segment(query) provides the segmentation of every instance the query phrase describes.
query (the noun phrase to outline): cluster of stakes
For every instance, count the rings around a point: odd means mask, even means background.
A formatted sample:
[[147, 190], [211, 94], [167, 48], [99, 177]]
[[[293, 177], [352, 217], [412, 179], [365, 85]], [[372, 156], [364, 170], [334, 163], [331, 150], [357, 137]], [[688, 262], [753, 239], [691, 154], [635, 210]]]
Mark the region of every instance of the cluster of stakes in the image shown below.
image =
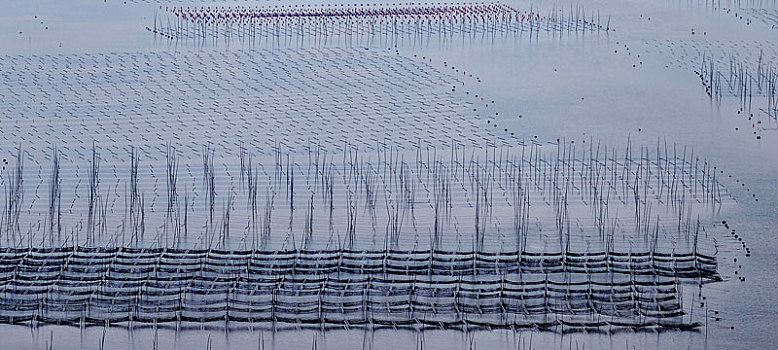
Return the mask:
[[740, 105], [739, 113], [751, 114], [752, 110], [752, 102], [755, 96], [765, 101], [767, 106], [762, 109], [772, 121], [778, 121], [778, 67], [774, 66], [773, 62], [764, 59], [761, 52], [755, 67], [740, 58], [730, 56], [728, 63], [722, 68], [717, 60], [703, 54], [698, 74], [710, 98], [720, 103], [723, 96], [733, 96], [738, 98]]
[[761, 131], [770, 129], [770, 125], [778, 124], [778, 70], [774, 62], [778, 56], [778, 46], [768, 41], [743, 42], [710, 40], [706, 41], [683, 40], [665, 41], [654, 40], [644, 44], [669, 57], [669, 67], [694, 71], [709, 98], [719, 105], [730, 102], [737, 103], [737, 114], [748, 117], [757, 138], [761, 138]]
[[[693, 327], [699, 325], [683, 311], [681, 292], [683, 282], [703, 283], [719, 279], [715, 255], [719, 248], [691, 211], [717, 210], [727, 198], [715, 178], [715, 167], [689, 153], [658, 142], [653, 157], [645, 146], [636, 151], [628, 144], [623, 155], [595, 144], [581, 149], [563, 141], [551, 148], [537, 145], [467, 149], [455, 144], [441, 149], [417, 147], [410, 155], [378, 144], [374, 154], [364, 154], [352, 146], [338, 156], [316, 147], [298, 157], [277, 149], [271, 164], [261, 164], [248, 150], [240, 149], [240, 160], [229, 164], [223, 173], [214, 166], [215, 151], [207, 147], [202, 150], [202, 176], [179, 177], [180, 160], [190, 160], [169, 147], [162, 175], [165, 193], [154, 210], [148, 202], [157, 191], [155, 178], [142, 178], [143, 161], [135, 151], [128, 155], [126, 174], [103, 174], [98, 149], [93, 146], [86, 187], [63, 199], [63, 181], [79, 181], [76, 174], [66, 178], [56, 149], [49, 174], [35, 189], [33, 200], [26, 202], [24, 151], [20, 148], [6, 179], [5, 204], [0, 229], [4, 248], [1, 262], [0, 321], [12, 323], [144, 323], [229, 321], [379, 327], [620, 327]], [[104, 178], [116, 179], [116, 184], [105, 184]]]
[[312, 5], [264, 7], [239, 6], [235, 7], [159, 7], [163, 14], [155, 14], [152, 25], [146, 28], [151, 32], [172, 40], [188, 40], [194, 43], [234, 42], [253, 47], [260, 45], [324, 45], [369, 46], [373, 44], [396, 44], [406, 39], [422, 40], [426, 38], [438, 38], [449, 40], [455, 37], [501, 37], [526, 33], [530, 35], [542, 32], [575, 34], [610, 30], [609, 18], [602, 23], [598, 12], [588, 13], [583, 6], [555, 8], [548, 13], [542, 13], [533, 9], [521, 11], [500, 3], [440, 3], [424, 5], [413, 4], [388, 6], [382, 5], [346, 5], [336, 6]]
[[728, 13], [740, 11], [747, 12], [754, 10], [761, 10], [774, 9], [778, 3], [774, 0], [705, 0], [697, 3], [696, 5], [704, 8]]
[[[419, 140], [426, 144], [445, 144], [453, 137], [472, 146], [482, 144], [482, 140], [501, 137], [484, 127], [483, 114], [494, 114], [493, 104], [462, 92], [472, 84], [460, 69], [457, 77], [438, 70], [430, 62], [378, 50], [360, 50], [337, 48], [289, 50], [241, 50], [169, 53], [149, 52], [1, 56], [0, 71], [7, 72], [0, 79], [0, 122], [3, 126], [0, 141], [4, 151], [12, 153], [18, 143], [35, 156], [51, 157], [50, 139], [56, 140], [67, 162], [88, 163], [90, 143], [114, 145], [101, 154], [106, 163], [123, 161], [133, 145], [151, 159], [163, 162], [167, 142], [179, 143], [178, 152], [199, 153], [202, 145], [184, 141], [207, 139], [216, 148], [237, 158], [241, 140], [245, 140], [245, 147], [270, 156], [276, 143], [289, 150], [302, 150], [308, 142], [339, 150], [346, 140], [372, 145], [392, 141], [396, 146], [413, 145]], [[32, 156], [27, 166], [36, 166], [40, 158]]]
[[0, 322], [35, 325], [44, 323], [189, 326], [200, 323], [251, 323], [279, 327], [546, 328], [550, 329], [693, 328], [701, 325], [686, 300], [693, 288], [718, 279], [718, 256], [739, 248], [736, 239], [707, 225], [720, 209], [734, 202], [719, 180], [721, 170], [688, 148], [659, 138], [653, 145], [609, 147], [593, 139], [542, 143], [494, 134], [481, 117], [495, 115], [494, 102], [459, 90], [468, 82], [436, 70], [430, 64], [382, 51], [328, 49], [219, 52], [5, 56], [0, 67], [13, 67], [2, 78], [4, 132], [0, 137], [4, 163], [0, 228]]

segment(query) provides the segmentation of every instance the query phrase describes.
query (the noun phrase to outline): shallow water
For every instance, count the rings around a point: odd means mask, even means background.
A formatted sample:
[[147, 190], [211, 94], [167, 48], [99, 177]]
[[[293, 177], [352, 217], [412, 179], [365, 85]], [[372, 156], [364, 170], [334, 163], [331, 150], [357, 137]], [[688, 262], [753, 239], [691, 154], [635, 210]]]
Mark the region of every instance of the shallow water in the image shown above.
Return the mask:
[[[556, 154], [556, 143], [574, 144], [579, 153], [600, 143], [623, 154], [628, 142], [639, 151], [642, 144], [650, 151], [676, 144], [715, 166], [729, 202], [716, 211], [703, 204], [693, 214], [701, 215], [708, 249], [716, 251], [723, 281], [705, 284], [683, 283], [682, 297], [687, 317], [705, 324], [695, 331], [634, 332], [616, 329], [606, 333], [524, 330], [519, 331], [363, 330], [359, 329], [295, 330], [293, 325], [275, 332], [266, 325], [225, 324], [189, 325], [187, 329], [134, 327], [12, 326], [0, 326], [7, 348], [101, 348], [120, 349], [165, 348], [298, 348], [315, 346], [319, 349], [371, 348], [472, 348], [602, 348], [664, 349], [669, 348], [768, 348], [777, 339], [771, 329], [776, 311], [776, 244], [771, 231], [778, 218], [778, 152], [776, 122], [758, 111], [765, 103], [756, 96], [752, 102], [753, 119], [740, 112], [737, 98], [725, 96], [719, 103], [708, 98], [697, 74], [705, 48], [725, 62], [734, 54], [753, 67], [761, 52], [766, 61], [776, 62], [775, 30], [769, 23], [778, 9], [773, 2], [629, 1], [587, 1], [586, 12], [610, 18], [611, 32], [545, 32], [497, 37], [478, 35], [403, 37], [387, 47], [387, 41], [309, 41], [246, 45], [239, 42], [170, 40], [145, 30], [165, 14], [165, 6], [198, 5], [192, 2], [112, 1], [46, 1], [10, 4], [0, 16], [0, 56], [0, 66], [5, 79], [0, 154], [14, 160], [19, 143], [26, 151], [26, 197], [28, 205], [41, 186], [41, 198], [24, 223], [25, 228], [47, 223], [46, 186], [54, 143], [63, 154], [65, 203], [85, 194], [92, 140], [99, 149], [104, 180], [111, 184], [127, 172], [130, 146], [140, 147], [144, 189], [164, 191], [165, 153], [168, 143], [182, 151], [182, 170], [194, 190], [201, 184], [201, 149], [208, 140], [217, 147], [216, 170], [224, 173], [238, 173], [240, 146], [243, 141], [269, 170], [273, 164], [272, 146], [280, 142], [302, 164], [308, 161], [302, 151], [312, 139], [341, 160], [344, 140], [359, 146], [376, 163], [375, 142], [389, 139], [410, 160], [419, 139], [448, 151], [448, 137], [476, 146], [487, 140], [517, 149], [535, 142], [550, 154]], [[283, 76], [283, 62], [295, 62], [301, 73], [292, 80], [265, 79], [281, 89], [274, 98], [284, 107], [266, 109], [267, 115], [284, 115], [286, 119], [251, 120], [251, 106], [267, 102], [268, 90], [246, 90], [251, 80], [222, 67], [221, 87], [202, 79], [196, 68], [220, 64], [240, 70], [251, 51], [278, 58], [276, 68], [254, 63], [261, 74]], [[361, 75], [352, 86], [333, 85], [323, 92], [315, 85], [338, 80], [340, 62], [354, 50], [356, 66], [370, 66], [367, 75], [379, 77], [364, 90]], [[105, 226], [118, 233], [125, 194], [118, 179], [112, 195], [118, 209]], [[115, 71], [146, 64], [164, 71], [151, 71], [133, 83]], [[286, 95], [287, 88], [311, 99], [310, 106], [330, 108], [305, 112], [286, 109], [302, 102]], [[515, 8], [540, 8], [543, 14], [560, 7], [553, 2], [506, 1]], [[282, 6], [276, 1], [208, 2], [203, 6]], [[164, 99], [195, 103], [202, 97], [209, 102], [198, 115]], [[376, 113], [386, 124], [364, 119], [363, 110], [384, 105], [395, 107]], [[411, 249], [428, 237], [408, 230], [402, 248]], [[148, 227], [164, 227], [165, 195], [157, 195], [158, 220]], [[553, 213], [536, 214], [538, 226], [553, 231]], [[364, 249], [385, 245], [375, 232], [359, 242]], [[751, 250], [750, 257], [720, 223], [725, 220]], [[216, 180], [221, 193], [231, 192], [236, 176]], [[316, 123], [322, 115], [348, 115], [344, 123]], [[495, 229], [486, 244], [496, 250], [506, 244]], [[284, 242], [285, 219], [277, 219], [275, 244]], [[533, 247], [545, 251], [553, 235], [538, 235]], [[89, 123], [85, 117], [103, 114], [106, 126], [114, 116], [111, 127]], [[89, 52], [107, 58], [103, 67], [90, 65]], [[85, 211], [76, 207], [72, 227], [84, 224]], [[469, 107], [480, 104], [478, 95], [491, 105], [469, 115]], [[71, 90], [55, 98], [28, 92], [38, 87], [51, 94]], [[159, 124], [166, 114], [178, 115], [179, 124]], [[210, 125], [192, 126], [204, 117], [212, 124], [232, 121], [209, 130]], [[428, 101], [446, 105], [452, 115], [426, 105]], [[402, 84], [378, 89], [386, 76]], [[69, 75], [47, 86], [46, 77], [64, 73]], [[109, 75], [79, 79], [85, 72], [103, 71]], [[72, 65], [62, 59], [87, 57], [87, 63]], [[655, 213], [673, 218], [673, 211], [656, 206]], [[683, 240], [667, 239], [668, 247], [684, 246]], [[51, 122], [57, 113], [69, 114], [60, 124]], [[397, 69], [386, 75], [380, 71], [382, 63]], [[346, 109], [341, 94], [355, 94]], [[324, 57], [308, 68], [309, 55]], [[431, 216], [420, 214], [421, 225], [429, 224]], [[28, 81], [22, 85], [8, 78], [20, 76]], [[323, 235], [320, 249], [335, 237]], [[127, 124], [134, 117], [141, 117], [140, 126]], [[118, 93], [128, 101], [111, 103]], [[325, 71], [319, 77], [306, 76], [311, 71]], [[108, 235], [90, 243], [107, 244]], [[618, 212], [630, 219], [629, 206]], [[197, 84], [213, 87], [216, 92], [197, 88]], [[204, 206], [196, 220], [205, 221]], [[14, 246], [5, 235], [2, 246]], [[463, 208], [458, 217], [471, 218]], [[744, 19], [735, 18], [734, 11], [745, 14]], [[459, 247], [448, 235], [450, 247]], [[83, 178], [80, 189], [72, 184]]]

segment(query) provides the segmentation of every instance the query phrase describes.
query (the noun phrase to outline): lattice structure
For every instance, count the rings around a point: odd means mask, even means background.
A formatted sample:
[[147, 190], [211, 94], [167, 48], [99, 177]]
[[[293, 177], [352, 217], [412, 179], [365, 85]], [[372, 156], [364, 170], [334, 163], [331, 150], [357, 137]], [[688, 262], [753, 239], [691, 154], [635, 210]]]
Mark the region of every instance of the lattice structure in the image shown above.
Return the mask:
[[695, 327], [694, 323], [684, 323], [678, 288], [679, 280], [709, 281], [717, 278], [715, 257], [700, 255], [674, 255], [643, 253], [624, 254], [615, 252], [546, 254], [519, 252], [497, 254], [433, 251], [283, 251], [279, 252], [152, 249], [112, 249], [60, 248], [56, 249], [4, 249], [0, 254], [0, 322], [14, 323], [35, 322], [67, 324], [134, 322], [143, 323], [229, 321], [304, 324], [323, 327], [331, 324], [378, 327], [382, 326], [475, 327], [549, 327], [560, 325], [571, 327]]
[[[236, 151], [242, 140], [253, 153], [271, 154], [274, 146], [300, 152], [310, 144], [322, 145], [331, 151], [340, 150], [347, 141], [352, 145], [375, 145], [379, 142], [401, 147], [414, 146], [420, 141], [424, 144], [447, 144], [453, 137], [473, 147], [495, 137], [493, 132], [482, 127], [482, 115], [492, 109], [476, 104], [475, 98], [465, 100], [451, 88], [464, 89], [464, 78], [450, 75], [427, 62], [378, 50], [333, 49], [179, 52], [138, 52], [50, 55], [22, 55], [0, 56], [0, 70], [5, 73], [0, 79], [0, 122], [4, 126], [0, 138], [0, 152], [8, 152], [21, 143], [30, 152], [51, 156], [51, 140], [56, 140], [62, 155], [84, 161], [89, 157], [81, 148], [86, 144], [111, 145], [112, 162], [124, 161], [132, 146], [141, 149], [148, 146], [156, 155], [165, 155], [165, 144], [186, 144], [190, 152], [202, 152], [202, 140], [206, 140], [221, 152], [228, 150]], [[109, 154], [103, 154], [102, 159], [107, 162]]]
[[435, 69], [431, 60], [406, 57], [384, 50], [305, 50], [9, 56], [0, 60], [8, 72], [0, 86], [5, 130], [0, 145], [8, 157], [0, 229], [0, 321], [9, 323], [142, 324], [234, 321], [308, 326], [423, 327], [694, 327], [692, 318], [684, 316], [682, 285], [717, 280], [715, 254], [719, 247], [713, 232], [705, 231], [708, 214], [732, 203], [712, 163], [674, 144], [606, 148], [594, 140], [540, 143], [502, 134], [491, 121], [502, 110], [467, 86], [479, 80], [443, 63], [456, 77]]
[[367, 5], [279, 7], [166, 7], [167, 18], [157, 16], [147, 30], [171, 39], [205, 40], [210, 39], [222, 39], [255, 45], [271, 41], [276, 44], [301, 44], [304, 39], [317, 38], [316, 44], [336, 43], [350, 45], [369, 45], [377, 41], [396, 42], [406, 37], [494, 35], [546, 32], [560, 33], [565, 32], [583, 33], [609, 30], [609, 23], [601, 24], [599, 16], [593, 12], [589, 13], [582, 7], [555, 9], [544, 14], [534, 9], [521, 11], [500, 3], [446, 3], [423, 5]]

